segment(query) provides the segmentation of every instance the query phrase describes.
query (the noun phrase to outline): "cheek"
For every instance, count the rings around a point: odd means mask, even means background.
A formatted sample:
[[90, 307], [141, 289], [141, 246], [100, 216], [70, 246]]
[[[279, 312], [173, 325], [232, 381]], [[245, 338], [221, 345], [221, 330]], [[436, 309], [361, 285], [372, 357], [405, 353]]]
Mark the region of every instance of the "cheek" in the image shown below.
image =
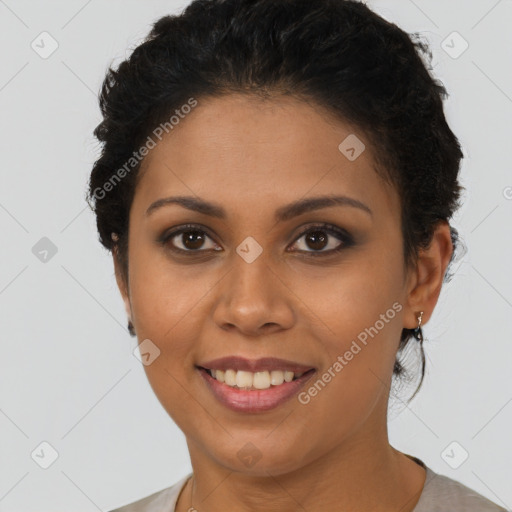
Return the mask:
[[[321, 355], [328, 361], [322, 381], [312, 391], [313, 399], [326, 406], [335, 403], [343, 409], [337, 409], [343, 415], [364, 416], [364, 410], [371, 406], [374, 402], [389, 385], [402, 329], [402, 313], [403, 307], [401, 261], [396, 255], [383, 249], [365, 253], [364, 257], [354, 256], [352, 261], [347, 260], [337, 269], [329, 271], [330, 280], [320, 279], [318, 273], [313, 280], [305, 278], [297, 282], [297, 295], [303, 297], [308, 306], [303, 314], [308, 315], [312, 338], [320, 339], [319, 347], [325, 352]], [[307, 401], [311, 395], [303, 397]]]
[[[181, 382], [185, 379], [189, 379], [193, 368], [194, 347], [197, 345], [201, 328], [205, 323], [208, 313], [206, 309], [206, 302], [201, 300], [208, 291], [196, 282], [192, 287], [190, 279], [184, 282], [183, 278], [175, 277], [171, 280], [156, 269], [139, 274], [140, 279], [134, 279], [132, 291], [132, 306], [138, 340], [150, 339], [160, 351], [156, 364], [145, 368], [148, 374], [157, 379], [155, 372], [161, 371], [165, 368], [175, 376]], [[166, 382], [170, 376], [163, 374], [162, 377]]]
[[[401, 311], [403, 307], [403, 290], [401, 284], [403, 280], [401, 261], [397, 255], [376, 244], [372, 244], [372, 248], [350, 253], [336, 266], [320, 268], [309, 268], [305, 266], [293, 276], [289, 277], [288, 283], [295, 296], [299, 298], [300, 309], [299, 316], [305, 319], [312, 329], [316, 329], [318, 337], [330, 340], [326, 345], [330, 351], [337, 349], [342, 350], [360, 334], [376, 325], [380, 339], [385, 340], [381, 345], [381, 350], [386, 350], [386, 340], [396, 340], [396, 346], [401, 330]], [[394, 350], [394, 342], [388, 350]]]
[[139, 342], [148, 339], [161, 351], [153, 363], [143, 367], [159, 400], [166, 398], [185, 410], [191, 403], [182, 403], [183, 389], [195, 375], [194, 362], [201, 331], [210, 316], [208, 298], [220, 278], [212, 272], [200, 272], [191, 265], [180, 267], [173, 265], [156, 250], [149, 248], [144, 248], [141, 243], [138, 248], [133, 250], [130, 262], [130, 291], [134, 322]]
[[200, 326], [204, 324], [206, 312], [201, 299], [206, 293], [204, 286], [198, 283], [191, 287], [189, 279], [185, 280], [182, 274], [170, 271], [155, 262], [151, 265], [148, 259], [134, 258], [131, 263], [132, 280], [130, 287], [133, 313], [137, 335], [140, 343], [148, 339], [157, 347], [158, 356], [148, 365], [144, 365], [144, 370], [155, 395], [169, 415], [179, 427], [186, 431], [190, 430], [189, 419], [198, 415], [196, 402], [190, 398], [189, 392], [194, 393], [189, 387], [195, 373], [194, 364], [194, 348], [197, 343]]
[[318, 429], [325, 433], [322, 444], [329, 445], [358, 431], [369, 417], [377, 418], [385, 415], [388, 394], [401, 328], [400, 314], [401, 306], [397, 301], [393, 304], [384, 301], [385, 308], [367, 307], [362, 311], [348, 301], [346, 310], [333, 309], [328, 321], [334, 334], [325, 335], [320, 341], [319, 347], [324, 353], [325, 366], [298, 397], [303, 412], [313, 419]]
[[[138, 335], [158, 339], [162, 342], [171, 337], [175, 331], [181, 329], [187, 319], [196, 317], [201, 309], [201, 300], [214, 285], [216, 281], [210, 272], [203, 272], [198, 276], [199, 271], [192, 265], [178, 265], [171, 262], [162, 249], [153, 246], [143, 239], [140, 244], [135, 244], [130, 253], [130, 297]], [[137, 233], [133, 233], [136, 240]]]

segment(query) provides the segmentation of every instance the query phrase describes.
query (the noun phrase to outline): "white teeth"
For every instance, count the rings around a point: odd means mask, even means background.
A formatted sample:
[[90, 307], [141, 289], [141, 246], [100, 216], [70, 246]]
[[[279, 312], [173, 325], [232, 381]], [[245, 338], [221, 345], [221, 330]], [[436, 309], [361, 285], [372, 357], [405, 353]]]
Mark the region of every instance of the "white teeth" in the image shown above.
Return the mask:
[[294, 374], [293, 372], [289, 371], [285, 371], [284, 374], [284, 380], [287, 382], [291, 382], [293, 380]]
[[270, 374], [270, 383], [273, 385], [279, 385], [283, 383], [284, 381], [284, 372], [280, 371], [271, 371]]
[[253, 384], [253, 376], [250, 372], [242, 371], [237, 371], [235, 380], [236, 384], [239, 388], [247, 388], [252, 386]]
[[294, 374], [294, 372], [277, 370], [257, 372], [254, 373], [246, 371], [229, 369], [225, 371], [213, 369], [209, 371], [213, 378], [232, 387], [259, 389], [268, 389], [272, 386], [280, 385], [284, 382], [291, 382], [295, 378], [300, 377], [304, 372]]
[[[230, 386], [235, 386], [236, 384], [236, 371], [232, 370], [229, 369], [225, 371], [224, 380], [225, 378], [225, 384], [226, 384]], [[212, 375], [215, 379], [216, 377], [216, 371], [212, 369]]]

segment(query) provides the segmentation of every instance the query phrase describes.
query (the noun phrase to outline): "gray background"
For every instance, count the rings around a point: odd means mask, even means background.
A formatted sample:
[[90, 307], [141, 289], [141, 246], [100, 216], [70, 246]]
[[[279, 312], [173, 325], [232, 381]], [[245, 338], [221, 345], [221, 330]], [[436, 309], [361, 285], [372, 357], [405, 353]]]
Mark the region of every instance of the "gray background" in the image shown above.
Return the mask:
[[[87, 177], [99, 149], [91, 133], [100, 120], [97, 93], [108, 65], [125, 59], [159, 16], [181, 10], [188, 1], [76, 0], [39, 2], [0, 0], [0, 110], [1, 114], [0, 263], [0, 320], [2, 351], [0, 362], [0, 511], [108, 510], [169, 486], [191, 470], [184, 437], [154, 397], [140, 362], [132, 354], [137, 342], [127, 334], [124, 308], [116, 287], [110, 255], [97, 242], [94, 219], [84, 200]], [[463, 206], [453, 221], [469, 250], [455, 265], [455, 277], [445, 286], [432, 319], [425, 328], [428, 371], [423, 389], [409, 407], [396, 398], [390, 411], [390, 441], [396, 448], [421, 458], [436, 471], [455, 478], [506, 507], [512, 509], [511, 466], [512, 386], [511, 382], [512, 330], [512, 227], [511, 121], [512, 117], [512, 1], [476, 1], [376, 0], [367, 4], [408, 32], [420, 31], [432, 44], [434, 72], [451, 94], [445, 105], [448, 122], [465, 147], [461, 181], [466, 188]], [[42, 59], [41, 52], [50, 50], [53, 39], [59, 46], [53, 54]], [[40, 443], [49, 443], [59, 456], [50, 466], [52, 449]], [[454, 470], [466, 451], [470, 457]], [[460, 55], [464, 39], [470, 46]]]

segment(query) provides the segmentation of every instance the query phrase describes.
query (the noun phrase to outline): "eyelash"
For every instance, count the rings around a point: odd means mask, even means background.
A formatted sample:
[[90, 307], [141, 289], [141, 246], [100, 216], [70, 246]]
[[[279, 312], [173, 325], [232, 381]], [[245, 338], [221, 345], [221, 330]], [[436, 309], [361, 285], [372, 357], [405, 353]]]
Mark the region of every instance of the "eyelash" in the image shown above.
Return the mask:
[[[310, 226], [296, 237], [292, 245], [293, 245], [301, 238], [311, 232], [318, 231], [325, 231], [327, 234], [332, 235], [341, 240], [341, 244], [337, 248], [326, 251], [298, 251], [306, 257], [329, 256], [341, 252], [341, 251], [354, 245], [354, 239], [348, 232], [331, 224], [325, 223], [319, 223]], [[158, 242], [173, 252], [180, 254], [197, 254], [211, 251], [212, 249], [206, 250], [202, 249], [192, 250], [185, 250], [175, 247], [167, 242], [177, 236], [186, 232], [198, 232], [204, 234], [213, 239], [206, 229], [199, 225], [193, 224], [186, 224], [171, 232], [165, 232], [158, 240]], [[213, 249], [213, 251], [217, 251], [217, 249]]]

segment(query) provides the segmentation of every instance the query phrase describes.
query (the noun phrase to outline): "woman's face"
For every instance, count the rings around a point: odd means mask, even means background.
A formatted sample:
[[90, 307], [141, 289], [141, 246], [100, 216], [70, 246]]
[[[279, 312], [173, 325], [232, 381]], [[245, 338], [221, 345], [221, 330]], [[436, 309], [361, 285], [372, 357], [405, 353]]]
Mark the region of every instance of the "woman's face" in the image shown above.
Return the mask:
[[[275, 475], [297, 469], [323, 456], [332, 456], [336, 450], [376, 445], [386, 437], [386, 410], [391, 376], [402, 327], [415, 328], [417, 310], [409, 303], [416, 280], [415, 273], [404, 274], [399, 198], [396, 191], [380, 179], [372, 167], [372, 156], [364, 134], [341, 122], [330, 122], [313, 106], [288, 98], [262, 101], [249, 96], [235, 95], [198, 101], [198, 106], [152, 149], [145, 160], [130, 212], [128, 291], [119, 283], [139, 340], [150, 354], [150, 364], [144, 366], [150, 383], [161, 404], [185, 434], [192, 455], [233, 470], [255, 475], [268, 471]], [[316, 370], [288, 400], [262, 411], [260, 398], [254, 400], [255, 410], [231, 408], [216, 397], [198, 366], [205, 362], [228, 356], [239, 356], [251, 360], [268, 357], [285, 359]], [[326, 196], [343, 196], [350, 199], [314, 208], [289, 209], [291, 205]], [[192, 201], [212, 203], [222, 216], [192, 209]], [[163, 199], [188, 196], [190, 208]], [[184, 234], [167, 235], [187, 224], [192, 224]], [[279, 386], [272, 386], [266, 404], [271, 404]], [[242, 403], [253, 390], [231, 390], [231, 394], [243, 393]], [[354, 142], [354, 135], [367, 146], [363, 151]]]

